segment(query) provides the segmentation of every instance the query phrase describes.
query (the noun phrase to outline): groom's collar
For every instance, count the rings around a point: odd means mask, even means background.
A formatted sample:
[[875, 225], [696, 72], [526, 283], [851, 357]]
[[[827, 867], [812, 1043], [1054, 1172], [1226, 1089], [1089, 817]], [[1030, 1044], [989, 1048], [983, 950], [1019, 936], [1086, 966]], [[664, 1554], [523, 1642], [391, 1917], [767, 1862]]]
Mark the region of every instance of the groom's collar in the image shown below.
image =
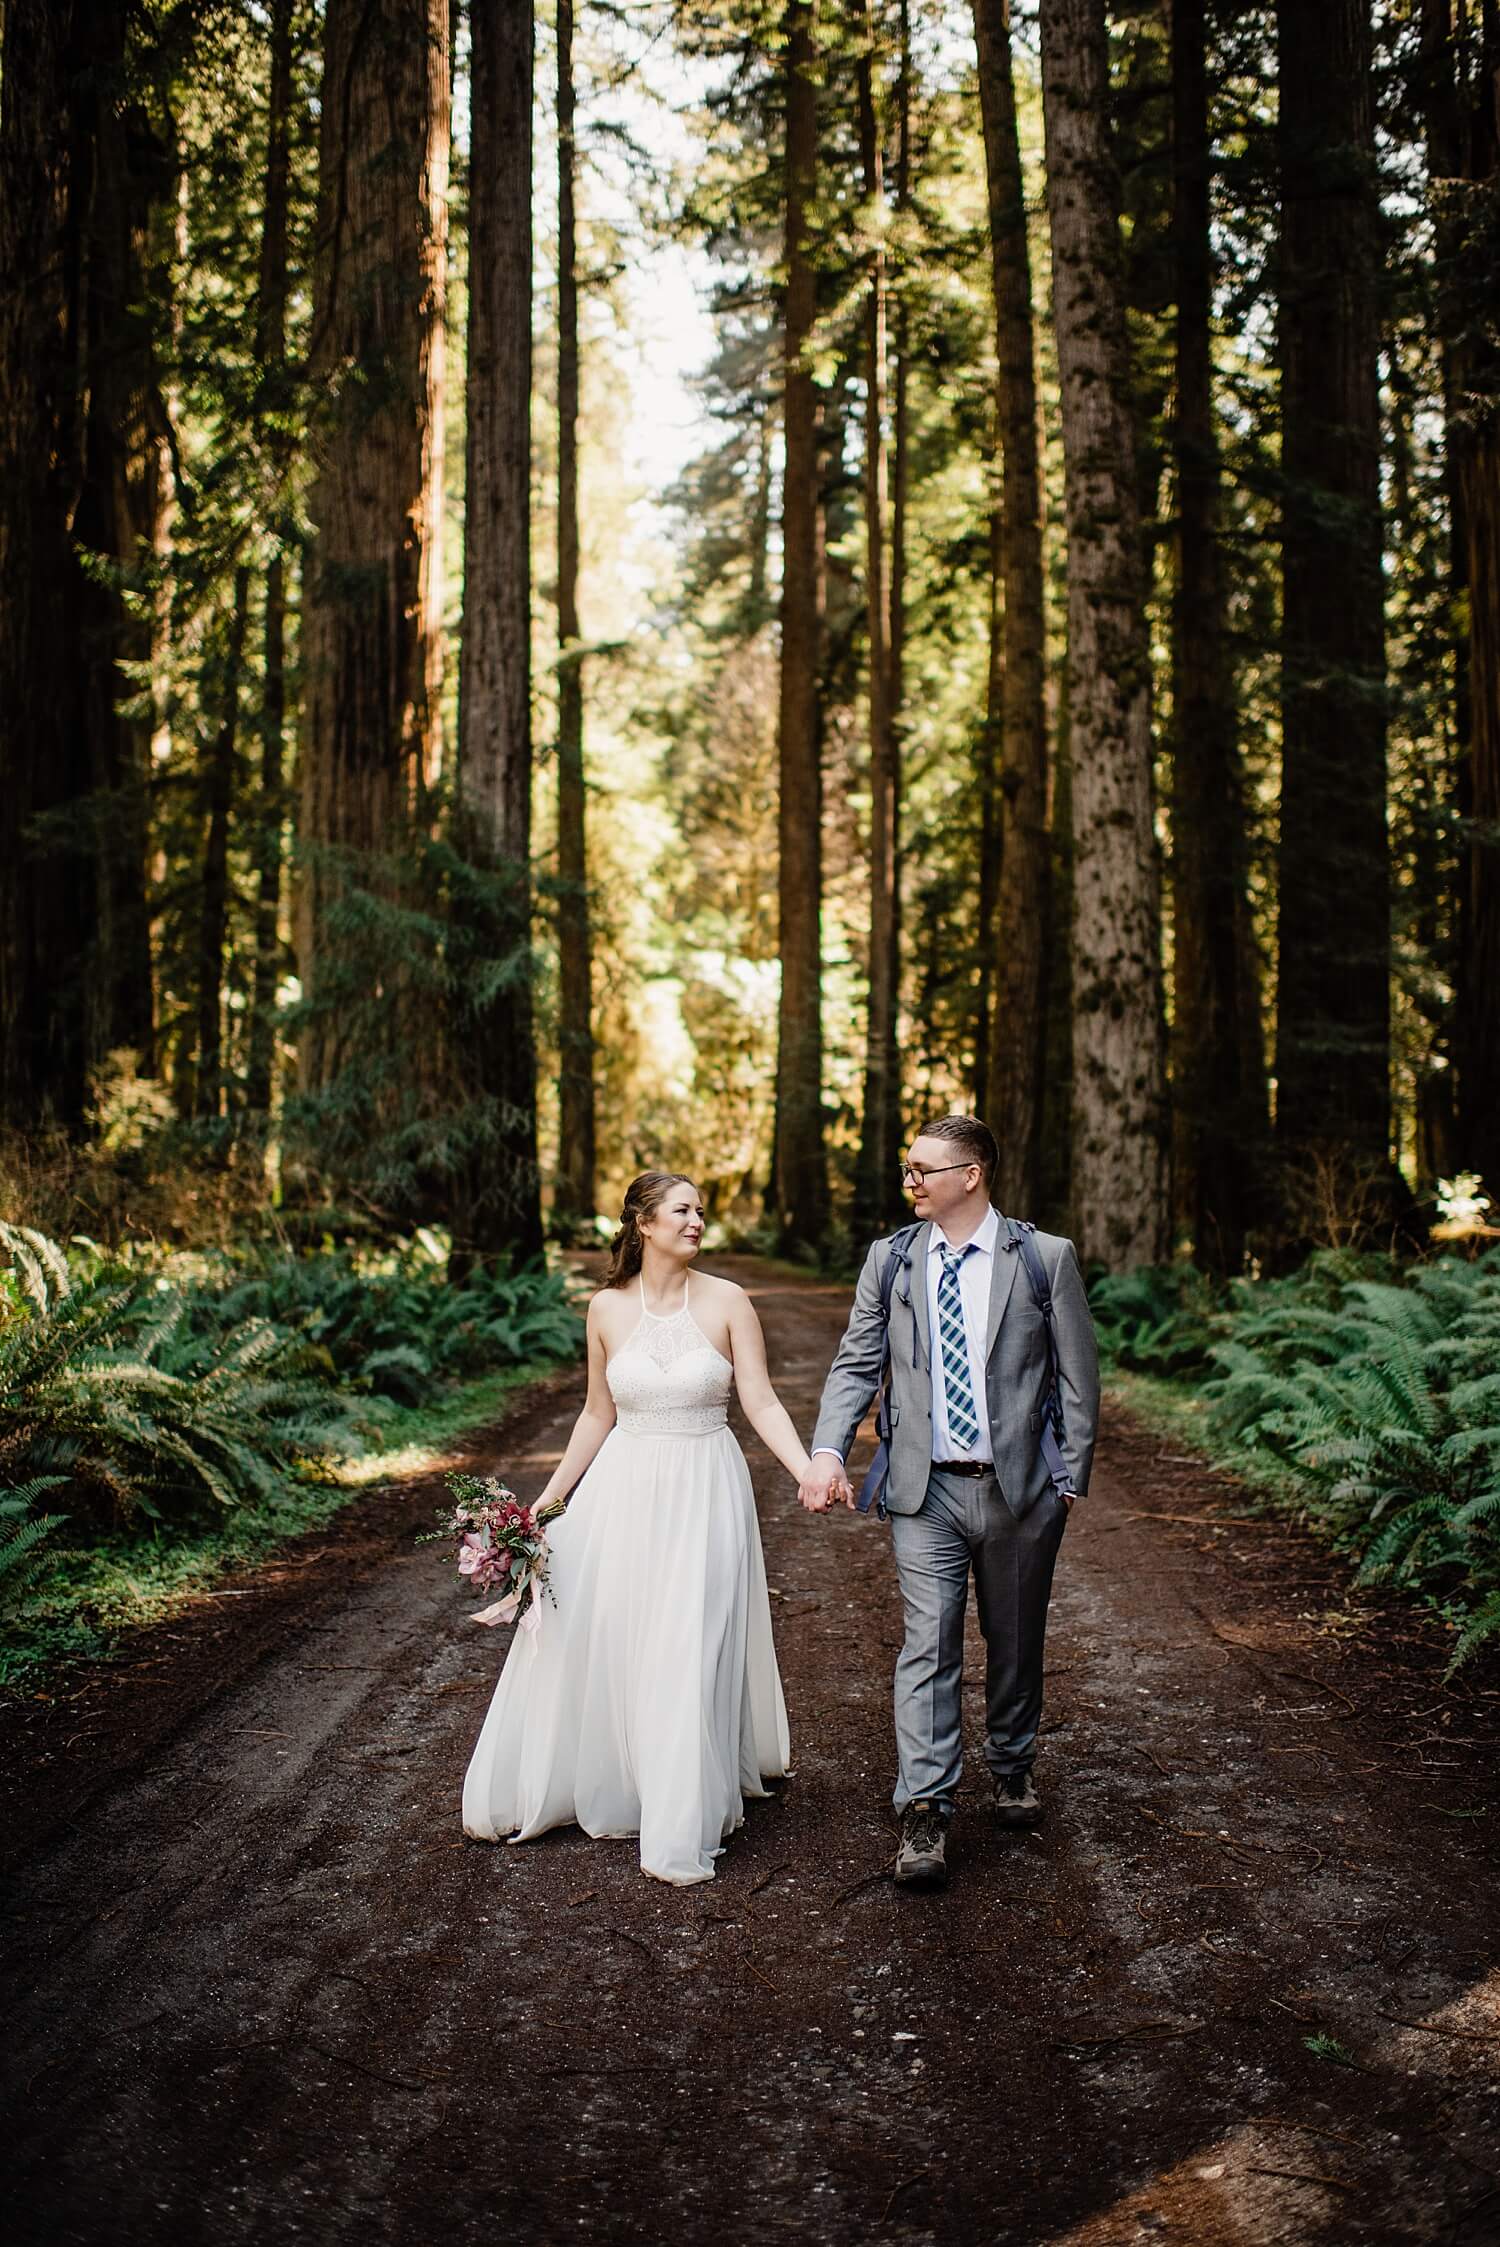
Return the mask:
[[[999, 1215], [994, 1206], [990, 1204], [980, 1225], [966, 1245], [988, 1255], [993, 1255], [996, 1247], [1000, 1225]], [[945, 1243], [945, 1236], [936, 1222], [929, 1220], [927, 1226], [927, 1251], [929, 1256], [935, 1254]]]

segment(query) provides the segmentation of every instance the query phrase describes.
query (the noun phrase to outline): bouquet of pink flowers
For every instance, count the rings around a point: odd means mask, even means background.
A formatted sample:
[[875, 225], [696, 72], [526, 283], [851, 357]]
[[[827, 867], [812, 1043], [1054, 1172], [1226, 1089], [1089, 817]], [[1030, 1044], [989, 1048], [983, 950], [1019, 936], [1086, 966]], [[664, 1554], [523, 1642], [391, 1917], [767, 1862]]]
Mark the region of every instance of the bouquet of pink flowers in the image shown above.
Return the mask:
[[460, 1577], [479, 1591], [502, 1590], [504, 1596], [469, 1616], [475, 1622], [491, 1626], [518, 1618], [526, 1630], [536, 1629], [543, 1592], [552, 1597], [547, 1582], [549, 1559], [548, 1542], [542, 1524], [562, 1510], [558, 1503], [541, 1510], [525, 1505], [497, 1478], [452, 1472], [446, 1479], [456, 1503], [440, 1515], [440, 1528], [431, 1535], [459, 1538], [457, 1561]]

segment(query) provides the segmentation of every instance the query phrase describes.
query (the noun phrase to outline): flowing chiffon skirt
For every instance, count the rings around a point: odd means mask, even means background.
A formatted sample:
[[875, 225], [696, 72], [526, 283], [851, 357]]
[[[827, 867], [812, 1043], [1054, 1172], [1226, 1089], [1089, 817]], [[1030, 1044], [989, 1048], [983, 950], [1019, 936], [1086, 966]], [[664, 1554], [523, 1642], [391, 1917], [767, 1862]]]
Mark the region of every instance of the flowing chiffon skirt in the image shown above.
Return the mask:
[[612, 1430], [551, 1533], [551, 1600], [544, 1595], [536, 1631], [517, 1630], [463, 1783], [464, 1832], [476, 1839], [521, 1841], [571, 1821], [596, 1838], [639, 1835], [642, 1871], [677, 1885], [710, 1879], [725, 1839], [744, 1821], [744, 1798], [765, 1795], [764, 1780], [789, 1770], [789, 1731], [773, 1641], [764, 1560], [748, 1467], [733, 1433], [723, 1423], [703, 1433]]

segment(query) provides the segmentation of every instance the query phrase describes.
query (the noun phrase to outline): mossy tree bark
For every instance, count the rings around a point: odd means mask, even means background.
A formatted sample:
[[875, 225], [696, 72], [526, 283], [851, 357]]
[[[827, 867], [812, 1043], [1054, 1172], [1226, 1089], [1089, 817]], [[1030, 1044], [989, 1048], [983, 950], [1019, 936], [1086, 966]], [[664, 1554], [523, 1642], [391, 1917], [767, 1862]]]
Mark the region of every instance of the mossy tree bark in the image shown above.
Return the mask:
[[1068, 671], [1074, 832], [1072, 1225], [1083, 1254], [1113, 1269], [1162, 1260], [1168, 1245], [1167, 1160], [1159, 866], [1153, 819], [1149, 671], [1115, 178], [1108, 139], [1108, 57], [1104, 0], [1042, 0], [1040, 20], [1054, 298], [1066, 471], [1069, 591]]

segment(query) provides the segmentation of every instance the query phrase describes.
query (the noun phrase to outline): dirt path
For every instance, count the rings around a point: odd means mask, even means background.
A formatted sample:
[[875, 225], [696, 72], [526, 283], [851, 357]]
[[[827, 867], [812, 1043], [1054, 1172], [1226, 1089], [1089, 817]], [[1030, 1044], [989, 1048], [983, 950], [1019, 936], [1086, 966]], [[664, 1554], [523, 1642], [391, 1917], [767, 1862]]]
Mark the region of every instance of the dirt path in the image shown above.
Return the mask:
[[[971, 1643], [971, 1771], [944, 1895], [912, 1898], [889, 1884], [890, 1674], [900, 1626], [884, 1533], [872, 1522], [802, 1517], [782, 1476], [752, 1446], [798, 1770], [732, 1844], [714, 1884], [675, 1892], [640, 1878], [632, 1847], [563, 1834], [514, 1850], [459, 1839], [458, 1786], [503, 1647], [466, 1626], [441, 1548], [411, 1549], [437, 1500], [431, 1484], [389, 1493], [288, 1565], [239, 1580], [194, 1618], [153, 1634], [122, 1672], [6, 1720], [7, 2236], [15, 2242], [401, 2242], [998, 2242], [1473, 2243], [1500, 2236], [1500, 1994], [1493, 1899], [1496, 1695], [1445, 1692], [1428, 1634], [1397, 1621], [1354, 1647], [1316, 1622], [1341, 1602], [1341, 1574], [1293, 1534], [1235, 1520], [1235, 1494], [1114, 1415], [1091, 1496], [1067, 1531], [1054, 1610], [1044, 1765], [1051, 1821], [1030, 1838], [991, 1830], [977, 1752], [979, 1646]], [[756, 1291], [783, 1395], [805, 1425], [848, 1300], [838, 1289], [722, 1261]], [[577, 1392], [570, 1378], [496, 1440], [491, 1457], [534, 1489], [557, 1453]]]

